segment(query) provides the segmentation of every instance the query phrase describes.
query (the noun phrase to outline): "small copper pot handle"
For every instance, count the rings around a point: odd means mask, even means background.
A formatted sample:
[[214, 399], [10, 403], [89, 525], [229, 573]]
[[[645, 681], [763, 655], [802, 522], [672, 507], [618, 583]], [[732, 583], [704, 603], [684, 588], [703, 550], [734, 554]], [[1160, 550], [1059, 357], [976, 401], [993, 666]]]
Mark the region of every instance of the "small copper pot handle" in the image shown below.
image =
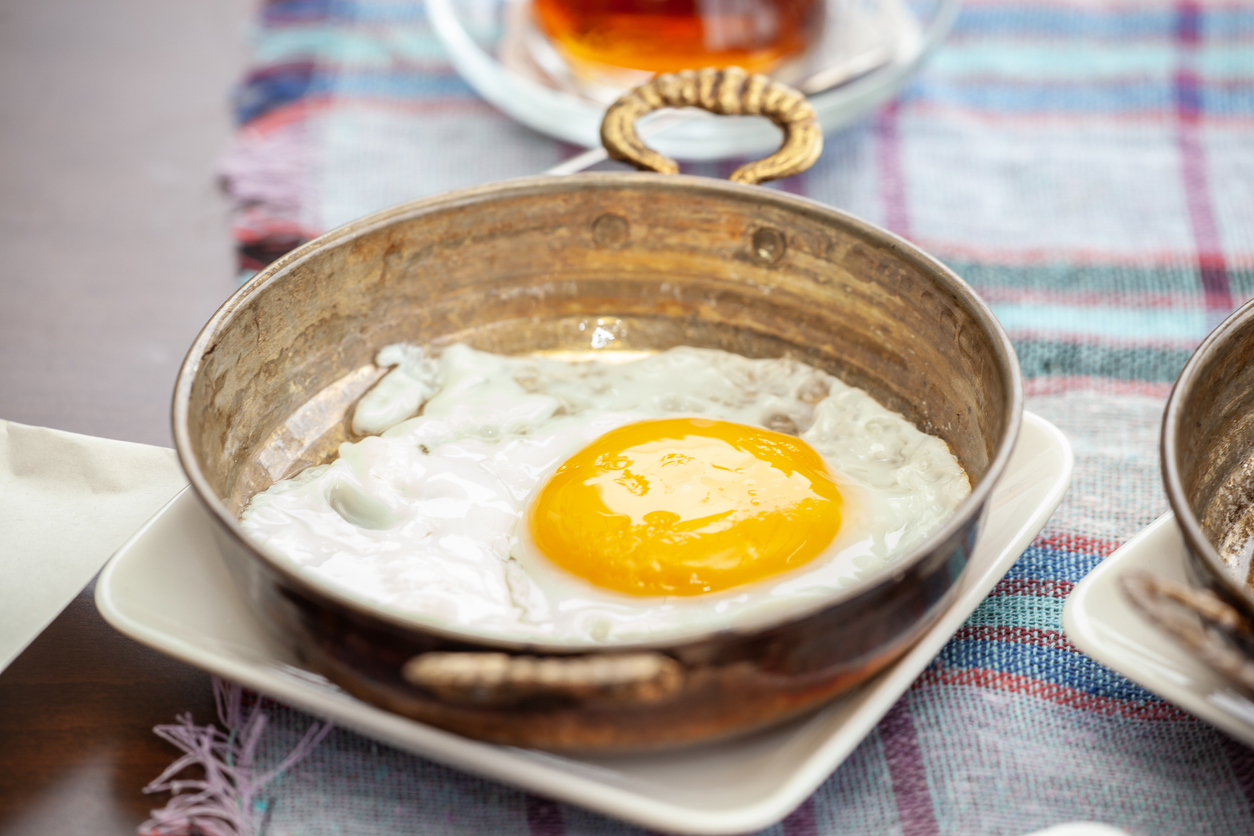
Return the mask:
[[610, 157], [633, 165], [640, 169], [667, 174], [679, 173], [678, 163], [645, 146], [636, 131], [635, 122], [647, 113], [666, 107], [697, 107], [722, 115], [760, 115], [768, 118], [784, 131], [785, 139], [779, 150], [767, 158], [741, 166], [729, 177], [732, 181], [752, 185], [797, 174], [809, 168], [820, 156], [823, 146], [823, 135], [813, 108], [800, 92], [762, 75], [751, 75], [736, 66], [723, 69], [686, 70], [672, 74], [662, 74], [622, 96], [606, 112], [601, 128], [602, 141]]
[[683, 671], [674, 658], [655, 652], [538, 657], [485, 652], [428, 652], [411, 658], [402, 668], [402, 678], [447, 702], [481, 705], [503, 705], [531, 697], [559, 697], [581, 699], [601, 699], [625, 702], [656, 702], [678, 691], [683, 681]]

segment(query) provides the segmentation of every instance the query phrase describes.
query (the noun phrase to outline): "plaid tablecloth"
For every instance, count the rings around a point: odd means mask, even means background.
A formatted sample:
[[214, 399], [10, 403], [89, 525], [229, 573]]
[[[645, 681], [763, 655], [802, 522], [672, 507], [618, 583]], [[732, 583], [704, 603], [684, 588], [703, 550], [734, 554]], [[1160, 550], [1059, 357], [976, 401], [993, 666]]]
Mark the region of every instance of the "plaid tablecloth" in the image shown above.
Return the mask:
[[[1078, 456], [1072, 490], [1043, 533], [863, 745], [799, 810], [770, 832], [781, 834], [1014, 834], [1069, 820], [1097, 820], [1137, 833], [1254, 834], [1254, 752], [1085, 657], [1063, 635], [1059, 617], [1068, 591], [1106, 555], [1166, 509], [1157, 463], [1158, 422], [1171, 382], [1205, 333], [1254, 291], [1254, 5], [1140, 0], [969, 0], [949, 41], [898, 101], [833, 136], [819, 165], [782, 187], [848, 210], [907, 237], [949, 264], [987, 299], [1012, 336], [1027, 379], [1028, 406], [1065, 430]], [[235, 204], [241, 267], [254, 269], [301, 240], [385, 205], [464, 186], [539, 172], [576, 152], [510, 121], [481, 100], [453, 73], [415, 0], [271, 0], [260, 10], [254, 68], [238, 91], [239, 134], [222, 165]], [[629, 826], [451, 770], [337, 730], [309, 758], [268, 787], [267, 833], [632, 833]], [[309, 717], [276, 708], [258, 757], [277, 759], [304, 733]], [[688, 170], [719, 177], [726, 166], [700, 163]]]

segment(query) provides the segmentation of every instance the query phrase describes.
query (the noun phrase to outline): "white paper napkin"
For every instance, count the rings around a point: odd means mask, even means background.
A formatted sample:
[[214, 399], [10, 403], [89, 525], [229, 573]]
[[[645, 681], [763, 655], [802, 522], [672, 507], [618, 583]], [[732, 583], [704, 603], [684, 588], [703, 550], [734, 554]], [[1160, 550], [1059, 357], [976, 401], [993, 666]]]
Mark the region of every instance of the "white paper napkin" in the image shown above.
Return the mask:
[[0, 672], [53, 620], [135, 530], [173, 497], [187, 482], [172, 449], [86, 436], [0, 420]]

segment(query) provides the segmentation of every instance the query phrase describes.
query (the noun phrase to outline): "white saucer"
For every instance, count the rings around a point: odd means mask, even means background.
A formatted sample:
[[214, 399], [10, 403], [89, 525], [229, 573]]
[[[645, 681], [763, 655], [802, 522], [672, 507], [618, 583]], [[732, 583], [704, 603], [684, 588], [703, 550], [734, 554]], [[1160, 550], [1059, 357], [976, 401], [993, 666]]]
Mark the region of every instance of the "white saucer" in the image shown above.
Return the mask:
[[1026, 412], [1020, 438], [1006, 472], [992, 495], [984, 529], [960, 583], [958, 598], [937, 624], [904, 658], [869, 682], [802, 719], [738, 740], [667, 753], [625, 757], [570, 757], [477, 742], [415, 722], [364, 703], [295, 664], [293, 656], [268, 636], [234, 587], [214, 545], [212, 523], [193, 493], [185, 490], [156, 515], [116, 553], [97, 581], [96, 602], [103, 616], [121, 632], [163, 652], [370, 737], [462, 769], [654, 829], [697, 834], [743, 833], [777, 823], [813, 792], [857, 746], [933, 658], [1044, 526], [1070, 484], [1072, 452], [1063, 434], [1046, 420]]
[[[526, 0], [426, 0], [429, 19], [455, 69], [481, 96], [512, 118], [544, 134], [589, 148], [600, 146], [600, 125], [606, 104], [555, 87], [504, 66], [496, 55], [510, 9]], [[842, 39], [854, 32], [857, 44], [838, 43], [828, 54], [834, 63], [828, 70], [855, 65], [872, 52], [883, 52], [878, 68], [842, 86], [814, 94], [810, 99], [825, 133], [850, 124], [898, 92], [950, 30], [962, 0], [927, 0], [919, 4], [898, 0], [826, 0], [840, 27], [827, 27]], [[674, 123], [648, 142], [668, 156], [691, 160], [763, 155], [779, 147], [780, 132], [765, 120], [746, 117], [697, 117]]]
[[1118, 586], [1118, 578], [1127, 571], [1143, 571], [1186, 583], [1187, 550], [1173, 513], [1166, 514], [1137, 534], [1095, 568], [1073, 589], [1064, 607], [1063, 623], [1068, 639], [1086, 654], [1181, 708], [1254, 747], [1254, 697], [1211, 670], [1141, 616], [1125, 598]]

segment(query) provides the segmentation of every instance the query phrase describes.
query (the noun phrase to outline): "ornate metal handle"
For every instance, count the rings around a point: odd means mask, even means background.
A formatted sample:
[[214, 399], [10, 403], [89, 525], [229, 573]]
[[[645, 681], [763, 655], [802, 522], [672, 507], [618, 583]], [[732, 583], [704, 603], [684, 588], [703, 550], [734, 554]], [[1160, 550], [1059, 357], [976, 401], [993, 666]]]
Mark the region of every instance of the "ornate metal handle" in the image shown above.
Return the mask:
[[445, 701], [490, 705], [508, 704], [528, 697], [551, 696], [582, 699], [597, 698], [628, 702], [655, 702], [677, 691], [683, 683], [682, 668], [673, 658], [654, 652], [563, 657], [512, 656], [504, 653], [452, 652], [430, 652], [413, 657], [402, 667], [402, 676], [410, 683], [426, 689]]
[[1254, 639], [1254, 628], [1244, 616], [1210, 590], [1192, 588], [1169, 580], [1137, 571], [1120, 577], [1120, 584], [1125, 597], [1149, 620], [1164, 630], [1211, 668], [1254, 690], [1254, 660], [1247, 656], [1233, 640], [1240, 639], [1247, 645]]
[[709, 68], [698, 71], [688, 70], [659, 76], [619, 98], [607, 111], [601, 126], [602, 141], [609, 156], [644, 169], [672, 175], [679, 170], [676, 162], [647, 147], [638, 136], [634, 123], [644, 115], [660, 108], [693, 106], [723, 115], [759, 115], [767, 117], [784, 131], [785, 139], [779, 150], [767, 158], [741, 166], [729, 177], [732, 181], [751, 185], [800, 173], [810, 167], [822, 153], [823, 137], [815, 112], [803, 94], [763, 75], [750, 75], [740, 68], [732, 67], [721, 70]]

